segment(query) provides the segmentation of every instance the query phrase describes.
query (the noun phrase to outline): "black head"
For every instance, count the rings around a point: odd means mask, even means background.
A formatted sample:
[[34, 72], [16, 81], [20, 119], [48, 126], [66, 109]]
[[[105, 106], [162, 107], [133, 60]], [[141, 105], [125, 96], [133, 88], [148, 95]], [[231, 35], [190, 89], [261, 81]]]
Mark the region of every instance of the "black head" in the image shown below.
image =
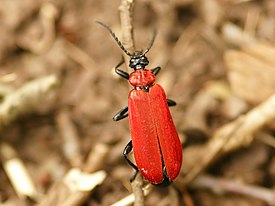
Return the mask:
[[151, 48], [153, 44], [156, 35], [156, 31], [154, 30], [153, 36], [148, 46], [143, 52], [141, 51], [136, 51], [133, 53], [131, 53], [127, 50], [125, 48], [120, 41], [116, 36], [109, 26], [101, 22], [97, 21], [97, 23], [98, 23], [107, 29], [115, 40], [119, 46], [127, 55], [131, 57], [130, 60], [129, 66], [135, 70], [141, 69], [148, 65], [150, 63], [145, 55]]
[[149, 63], [148, 59], [147, 58], [143, 52], [139, 51], [134, 52], [131, 56], [131, 57], [130, 61], [129, 66], [135, 70], [141, 69], [148, 65]]

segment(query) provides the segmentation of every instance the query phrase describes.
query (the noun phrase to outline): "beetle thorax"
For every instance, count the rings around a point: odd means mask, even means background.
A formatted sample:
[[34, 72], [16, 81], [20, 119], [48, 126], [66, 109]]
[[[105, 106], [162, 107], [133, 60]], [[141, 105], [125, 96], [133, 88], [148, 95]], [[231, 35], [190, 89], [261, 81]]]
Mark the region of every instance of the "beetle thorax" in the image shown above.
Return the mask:
[[130, 74], [129, 81], [130, 84], [135, 87], [145, 87], [149, 86], [150, 87], [155, 82], [156, 78], [152, 71], [151, 70], [143, 69], [138, 69], [140, 70], [136, 70]]

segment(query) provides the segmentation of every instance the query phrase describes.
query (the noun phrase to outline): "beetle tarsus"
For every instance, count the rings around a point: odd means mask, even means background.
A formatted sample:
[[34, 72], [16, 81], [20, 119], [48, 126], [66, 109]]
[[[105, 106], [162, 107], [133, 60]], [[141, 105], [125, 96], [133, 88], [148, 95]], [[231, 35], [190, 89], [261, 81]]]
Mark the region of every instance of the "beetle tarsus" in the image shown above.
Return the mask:
[[122, 77], [128, 80], [130, 75], [126, 72], [118, 68], [119, 67], [124, 63], [124, 60], [122, 60], [115, 68], [115, 70], [116, 74], [117, 74]]
[[159, 67], [157, 67], [153, 69], [150, 70], [152, 71], [154, 75], [157, 75], [161, 69], [161, 67], [157, 66]]
[[123, 119], [127, 117], [128, 115], [127, 111], [128, 113], [128, 106], [124, 107], [126, 108], [121, 109], [118, 113], [114, 115], [113, 119], [114, 121], [118, 121]]
[[135, 179], [139, 171], [137, 166], [130, 160], [129, 161], [128, 155], [132, 150], [133, 149], [132, 142], [131, 140], [125, 147], [124, 151], [123, 152], [124, 157], [130, 166], [135, 170], [135, 174], [133, 176], [130, 180], [130, 182], [133, 182]]
[[167, 99], [167, 103], [169, 107], [177, 105], [176, 104], [176, 102], [170, 99]]
[[125, 159], [127, 160], [128, 164], [132, 167], [138, 172], [138, 168], [128, 157], [128, 155], [132, 150], [133, 149], [132, 140], [125, 146], [123, 153]]
[[139, 171], [137, 170], [135, 170], [135, 173], [130, 179], [131, 184], [135, 179]]

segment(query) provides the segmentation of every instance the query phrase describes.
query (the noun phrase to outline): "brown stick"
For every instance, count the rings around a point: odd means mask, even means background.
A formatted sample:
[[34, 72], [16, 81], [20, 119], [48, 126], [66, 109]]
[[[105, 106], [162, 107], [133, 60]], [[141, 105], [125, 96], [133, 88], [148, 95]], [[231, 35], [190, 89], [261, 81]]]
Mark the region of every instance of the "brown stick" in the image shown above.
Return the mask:
[[[121, 40], [124, 47], [130, 52], [131, 52], [135, 51], [135, 47], [133, 33], [133, 29], [132, 16], [134, 4], [135, 0], [121, 0], [121, 3], [119, 7], [121, 24], [121, 29], [122, 33]], [[124, 58], [125, 62], [129, 62], [129, 55], [128, 57], [125, 53], [124, 56]], [[128, 72], [130, 69], [127, 64]]]
[[[120, 13], [121, 24], [122, 34], [122, 43], [127, 50], [131, 52], [133, 52], [135, 49], [133, 34], [132, 14], [133, 12], [134, 4], [134, 0], [121, 0], [121, 3], [119, 7]], [[132, 183], [132, 187], [133, 193], [135, 197], [135, 201], [134, 206], [143, 206], [144, 204], [144, 194], [142, 188], [143, 182], [142, 178], [140, 174], [138, 174], [134, 181]], [[129, 62], [129, 58], [130, 57], [125, 54], [124, 53], [124, 58], [125, 62]], [[128, 71], [130, 70], [128, 67]]]
[[204, 146], [202, 146], [198, 151], [198, 148], [191, 148], [185, 151], [185, 155], [186, 159], [191, 159], [193, 162], [186, 162], [185, 166], [185, 170], [188, 171], [187, 175], [183, 179], [179, 178], [178, 181], [179, 185], [184, 184], [186, 185], [192, 182], [201, 172], [205, 170], [209, 164], [222, 155], [229, 152], [242, 147], [249, 145], [253, 139], [256, 132], [265, 125], [273, 121], [275, 117], [275, 94], [259, 105], [250, 111], [245, 115], [241, 116], [235, 120], [223, 126], [217, 130], [214, 134], [212, 139]]
[[231, 192], [239, 194], [245, 195], [265, 201], [266, 203], [270, 205], [274, 205], [275, 203], [275, 193], [271, 190], [265, 188], [259, 187], [252, 185], [245, 185], [245, 184], [230, 180], [227, 180], [223, 178], [218, 178], [212, 177], [208, 175], [200, 175], [191, 185], [192, 187], [199, 188], [208, 188], [214, 191], [221, 192], [225, 191], [227, 192]]
[[7, 125], [22, 115], [32, 111], [38, 105], [39, 105], [48, 92], [59, 83], [58, 78], [54, 75], [48, 75], [28, 82], [24, 85], [15, 91], [7, 95], [4, 100], [0, 105], [0, 130]]
[[19, 197], [23, 199], [24, 198], [28, 197], [32, 199], [33, 200], [38, 200], [39, 198], [39, 194], [31, 177], [28, 170], [25, 165], [23, 161], [21, 160], [16, 151], [12, 146], [6, 143], [2, 143], [1, 145], [0, 143], [0, 154], [1, 162], [3, 166], [4, 170], [8, 177], [15, 191]]
[[[90, 154], [87, 163], [85, 163], [85, 171], [81, 170], [76, 167], [67, 172], [64, 176], [60, 181], [56, 181], [50, 189], [42, 200], [36, 205], [39, 206], [57, 205], [68, 206], [77, 206], [82, 204], [88, 198], [90, 193], [95, 187], [97, 185], [101, 184], [105, 178], [106, 174], [104, 171], [97, 171], [101, 166], [98, 162], [104, 162], [105, 157], [106, 157], [109, 150], [107, 146], [101, 145], [95, 145]], [[85, 188], [85, 185], [82, 185], [82, 183], [88, 183], [92, 187]]]
[[68, 111], [64, 109], [60, 112], [58, 114], [56, 118], [57, 125], [60, 133], [60, 135], [63, 141], [62, 148], [63, 146], [63, 153], [64, 155], [71, 164], [74, 167], [78, 167], [81, 165], [82, 161], [80, 146], [79, 138], [74, 124], [73, 123], [71, 119]]
[[23, 38], [21, 35], [16, 38], [17, 43], [20, 47], [28, 50], [36, 54], [41, 54], [47, 52], [53, 45], [56, 39], [55, 26], [55, 22], [59, 15], [59, 11], [55, 5], [51, 3], [47, 2], [43, 4], [42, 5], [40, 11], [40, 15], [39, 15], [44, 34], [43, 34], [42, 38], [37, 39], [32, 37], [29, 37], [29, 35], [23, 35]]
[[134, 196], [135, 196], [135, 201], [134, 206], [144, 206], [144, 191], [142, 189], [143, 182], [143, 178], [140, 173], [138, 173], [135, 179], [131, 184]]

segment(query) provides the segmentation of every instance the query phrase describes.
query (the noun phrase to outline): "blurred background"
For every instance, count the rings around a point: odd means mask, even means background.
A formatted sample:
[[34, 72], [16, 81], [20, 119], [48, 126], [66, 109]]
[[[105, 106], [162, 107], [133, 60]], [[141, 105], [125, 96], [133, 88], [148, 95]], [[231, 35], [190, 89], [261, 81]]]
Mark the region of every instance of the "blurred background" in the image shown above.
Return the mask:
[[[119, 0], [110, 1], [104, 0], [55, 0], [0, 0], [0, 183], [0, 205], [110, 205], [131, 193], [130, 178], [134, 173], [123, 158], [122, 151], [131, 138], [127, 119], [117, 122], [112, 122], [112, 117], [121, 109], [127, 105], [127, 98], [130, 88], [128, 82], [114, 74], [114, 68], [122, 57], [122, 52], [107, 31], [95, 22], [101, 21], [109, 25], [120, 39], [121, 35]], [[258, 206], [275, 205], [274, 184], [275, 180], [274, 99], [268, 100], [275, 92], [275, 0], [178, 0], [166, 1], [136, 0], [133, 9], [133, 21], [135, 45], [136, 49], [145, 49], [155, 27], [158, 32], [155, 42], [147, 57], [150, 62], [148, 69], [161, 65], [162, 69], [156, 81], [164, 87], [168, 98], [177, 102], [177, 106], [170, 109], [183, 144], [183, 154], [184, 158], [182, 172], [179, 178], [183, 180], [187, 174], [192, 174], [192, 169], [198, 166], [203, 181], [193, 181], [198, 174], [184, 185], [181, 181], [176, 186], [160, 189], [155, 187], [145, 199], [146, 205], [196, 205], [200, 206], [221, 205]], [[64, 197], [71, 197], [72, 193], [65, 188], [63, 178], [73, 167], [90, 174], [99, 170], [104, 171], [103, 179], [95, 189], [74, 189], [84, 197], [72, 203], [64, 203]], [[232, 123], [242, 128], [242, 124], [238, 125], [242, 117], [249, 119], [247, 128], [237, 137], [232, 137], [236, 144], [228, 149], [224, 149], [224, 145], [230, 145], [227, 138], [218, 148], [210, 144], [217, 136], [218, 130]], [[247, 114], [254, 110], [258, 112], [254, 120]], [[206, 163], [203, 158], [212, 153], [214, 157]], [[267, 104], [262, 116], [258, 105]], [[235, 186], [228, 190], [230, 183]], [[20, 173], [28, 179], [23, 180]]]

